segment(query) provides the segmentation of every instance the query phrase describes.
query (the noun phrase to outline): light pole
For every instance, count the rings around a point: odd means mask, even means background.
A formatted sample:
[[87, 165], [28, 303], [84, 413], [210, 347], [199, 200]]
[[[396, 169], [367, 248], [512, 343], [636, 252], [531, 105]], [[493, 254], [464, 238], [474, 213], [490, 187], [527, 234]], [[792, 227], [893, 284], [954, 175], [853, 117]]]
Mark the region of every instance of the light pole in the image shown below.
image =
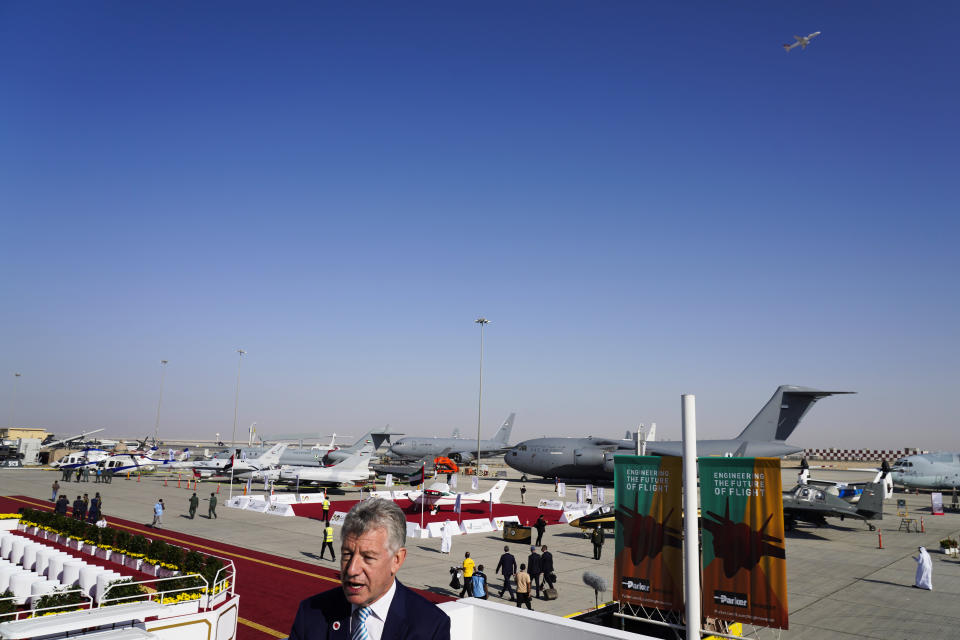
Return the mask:
[[480, 443], [482, 396], [482, 380], [483, 358], [483, 334], [484, 326], [491, 322], [482, 316], [475, 321], [475, 324], [479, 324], [480, 328], [480, 359], [479, 382], [478, 405], [477, 451], [476, 474], [478, 482], [480, 473], [479, 469], [480, 465], [480, 459], [481, 447]]
[[15, 407], [17, 384], [17, 380], [23, 375], [19, 372], [14, 372], [14, 378], [13, 387], [11, 403], [11, 412], [10, 427], [13, 428], [15, 427]]
[[158, 447], [158, 436], [160, 421], [162, 398], [165, 374], [166, 366], [169, 362], [166, 360], [161, 360], [161, 380], [156, 421], [155, 428], [154, 445]]
[[[234, 447], [236, 438], [236, 431], [238, 418], [239, 396], [240, 374], [240, 368], [242, 363], [242, 359], [246, 352], [242, 349], [237, 349], [237, 353], [239, 354], [235, 401], [235, 414], [233, 426], [233, 433], [231, 441], [231, 447]], [[229, 497], [232, 498], [233, 485], [234, 479], [234, 470], [236, 463], [236, 459], [231, 466], [231, 480]]]

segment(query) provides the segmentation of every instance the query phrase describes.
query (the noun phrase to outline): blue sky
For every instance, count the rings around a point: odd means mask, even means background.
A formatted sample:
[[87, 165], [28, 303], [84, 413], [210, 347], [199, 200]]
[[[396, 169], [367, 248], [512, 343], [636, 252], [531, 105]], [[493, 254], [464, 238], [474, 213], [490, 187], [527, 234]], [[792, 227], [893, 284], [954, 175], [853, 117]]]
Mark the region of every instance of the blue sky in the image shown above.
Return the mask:
[[[249, 352], [241, 368], [239, 431], [255, 420], [261, 433], [359, 433], [384, 424], [417, 436], [476, 428], [480, 314], [492, 320], [485, 333], [483, 431], [489, 435], [511, 410], [518, 414], [514, 436], [616, 434], [654, 420], [665, 437], [679, 437], [680, 393], [697, 394], [700, 434], [719, 438], [739, 431], [781, 383], [859, 392], [819, 403], [791, 440], [805, 446], [960, 448], [949, 400], [958, 383], [958, 97], [955, 3], [599, 3], [553, 2], [398, 3], [4, 3], [0, 9], [0, 367], [0, 423], [43, 426], [62, 434], [95, 427], [129, 437], [153, 432], [160, 384], [160, 359], [168, 359], [160, 435], [209, 439], [232, 430], [238, 346]], [[815, 30], [824, 32], [804, 51], [784, 52], [780, 44]]]

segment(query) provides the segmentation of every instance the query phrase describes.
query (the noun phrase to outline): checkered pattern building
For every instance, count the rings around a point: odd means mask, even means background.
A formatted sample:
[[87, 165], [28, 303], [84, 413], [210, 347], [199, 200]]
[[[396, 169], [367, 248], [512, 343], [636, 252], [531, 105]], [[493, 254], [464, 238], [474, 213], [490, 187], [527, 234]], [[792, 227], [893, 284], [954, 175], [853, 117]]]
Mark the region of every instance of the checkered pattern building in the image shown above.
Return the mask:
[[919, 449], [913, 448], [908, 448], [893, 450], [863, 449], [827, 449], [818, 448], [814, 449], [805, 449], [803, 455], [809, 459], [848, 461], [877, 461], [886, 460], [891, 463], [905, 456], [928, 453]]

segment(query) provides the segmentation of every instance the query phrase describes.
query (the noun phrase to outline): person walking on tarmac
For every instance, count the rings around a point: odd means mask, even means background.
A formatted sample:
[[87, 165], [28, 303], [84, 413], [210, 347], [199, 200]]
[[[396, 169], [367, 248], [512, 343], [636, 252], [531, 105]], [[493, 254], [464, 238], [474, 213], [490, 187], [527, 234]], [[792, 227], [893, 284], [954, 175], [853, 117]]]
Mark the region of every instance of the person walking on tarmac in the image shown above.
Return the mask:
[[517, 585], [517, 607], [520, 608], [525, 603], [529, 611], [532, 610], [530, 593], [531, 589], [531, 577], [526, 571], [526, 564], [520, 563], [519, 571], [515, 574], [515, 578]]
[[534, 527], [537, 532], [536, 546], [540, 546], [542, 542], [542, 538], [545, 531], [546, 526], [546, 522], [542, 513], [535, 522]]
[[324, 499], [322, 505], [324, 522], [329, 525], [330, 520], [330, 516], [329, 512], [330, 506], [330, 502], [325, 492]]
[[510, 601], [515, 601], [515, 592], [510, 582], [511, 578], [516, 572], [516, 559], [509, 551], [509, 546], [504, 545], [504, 551], [499, 560], [495, 573], [500, 573], [503, 577], [503, 586], [497, 595], [502, 598], [504, 591], [508, 592], [510, 596]]
[[194, 491], [189, 501], [189, 518], [194, 520], [199, 503], [199, 499]]
[[56, 501], [58, 492], [59, 492], [60, 487], [59, 483], [56, 479], [52, 486], [52, 494], [51, 501], [57, 502]]
[[333, 527], [328, 523], [326, 523], [323, 534], [324, 537], [320, 555], [320, 559], [323, 560], [325, 556], [326, 549], [329, 548], [331, 555], [331, 560], [336, 561], [333, 544], [334, 534]]
[[590, 539], [593, 546], [594, 560], [600, 560], [602, 548], [603, 547], [605, 536], [600, 524], [597, 524], [594, 530], [591, 534]]
[[527, 564], [532, 585], [535, 587], [537, 597], [541, 597], [542, 579], [542, 559], [535, 546], [531, 546]]
[[211, 492], [209, 500], [208, 515], [208, 519], [216, 519], [217, 517], [216, 511], [217, 499], [215, 493]]
[[462, 564], [463, 572], [463, 587], [460, 593], [461, 598], [466, 597], [469, 591], [475, 567], [475, 561], [470, 556], [470, 551], [465, 552], [465, 557]]

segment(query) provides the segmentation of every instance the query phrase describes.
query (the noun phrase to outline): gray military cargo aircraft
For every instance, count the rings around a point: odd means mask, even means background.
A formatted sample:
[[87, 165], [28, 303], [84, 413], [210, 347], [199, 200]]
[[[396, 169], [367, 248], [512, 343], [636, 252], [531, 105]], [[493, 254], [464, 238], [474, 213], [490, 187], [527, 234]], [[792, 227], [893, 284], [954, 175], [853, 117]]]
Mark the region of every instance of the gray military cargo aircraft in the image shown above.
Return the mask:
[[[636, 446], [634, 439], [615, 440], [590, 436], [585, 438], [569, 437], [552, 437], [527, 440], [515, 445], [503, 458], [507, 465], [525, 474], [574, 480], [612, 480], [615, 454], [635, 454]], [[697, 456], [778, 457], [801, 451], [802, 447], [796, 447], [785, 442], [808, 410], [820, 398], [832, 395], [855, 393], [843, 391], [826, 391], [784, 384], [778, 388], [771, 398], [741, 433], [735, 438], [723, 440], [697, 440]], [[647, 455], [682, 456], [682, 441], [653, 441], [645, 443]]]
[[925, 489], [932, 490], [955, 489], [960, 488], [960, 454], [949, 452], [938, 452], [907, 456], [896, 461], [892, 469], [891, 476], [894, 484], [902, 485], [907, 489]]
[[[400, 439], [389, 448], [390, 453], [403, 458], [430, 459], [439, 456], [446, 456], [458, 463], [471, 461], [477, 457], [477, 439], [453, 437], [408, 437]], [[510, 448], [508, 444], [514, 421], [515, 413], [511, 413], [494, 435], [492, 439], [480, 441], [481, 456], [501, 453]]]

